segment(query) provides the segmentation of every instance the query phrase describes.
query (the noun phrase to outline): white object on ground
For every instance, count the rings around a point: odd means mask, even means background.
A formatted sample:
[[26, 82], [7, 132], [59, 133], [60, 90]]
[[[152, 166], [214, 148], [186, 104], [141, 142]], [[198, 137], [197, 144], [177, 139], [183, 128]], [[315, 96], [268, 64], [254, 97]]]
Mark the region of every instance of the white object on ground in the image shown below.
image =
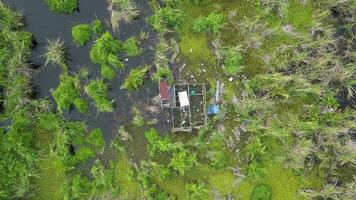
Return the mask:
[[189, 106], [189, 101], [187, 91], [181, 91], [183, 92], [178, 92], [179, 100], [180, 104], [180, 108], [181, 107]]

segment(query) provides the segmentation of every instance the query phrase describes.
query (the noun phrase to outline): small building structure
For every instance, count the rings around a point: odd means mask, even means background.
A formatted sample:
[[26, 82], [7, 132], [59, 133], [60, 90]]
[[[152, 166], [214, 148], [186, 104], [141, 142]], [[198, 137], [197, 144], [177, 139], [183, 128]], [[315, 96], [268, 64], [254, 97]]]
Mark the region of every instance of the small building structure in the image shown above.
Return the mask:
[[191, 84], [187, 83], [179, 84], [175, 84], [171, 87], [168, 86], [167, 82], [161, 81], [160, 85], [160, 89], [161, 105], [163, 109], [169, 109], [172, 119], [172, 132], [183, 131], [190, 131], [204, 127], [206, 127], [207, 123], [206, 96], [206, 91], [205, 84], [200, 83], [198, 84]]

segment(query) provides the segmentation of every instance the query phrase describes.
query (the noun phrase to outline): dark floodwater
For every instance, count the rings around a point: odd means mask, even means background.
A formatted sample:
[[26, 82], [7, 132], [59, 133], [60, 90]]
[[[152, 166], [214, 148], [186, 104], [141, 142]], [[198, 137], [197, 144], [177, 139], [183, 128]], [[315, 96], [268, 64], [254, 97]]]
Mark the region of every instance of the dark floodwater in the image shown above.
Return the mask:
[[[5, 0], [5, 3], [15, 10], [20, 10], [25, 17], [26, 29], [32, 33], [37, 44], [33, 52], [32, 63], [39, 68], [33, 78], [33, 82], [37, 96], [40, 98], [49, 98], [53, 103], [53, 98], [51, 94], [51, 90], [56, 88], [59, 83], [59, 76], [62, 72], [59, 66], [44, 66], [44, 59], [42, 56], [47, 39], [55, 39], [59, 37], [65, 41], [69, 54], [69, 59], [68, 64], [71, 72], [76, 72], [85, 65], [91, 72], [90, 79], [94, 79], [101, 78], [98, 66], [90, 62], [89, 52], [92, 42], [83, 47], [77, 48], [72, 41], [71, 32], [72, 25], [83, 23], [90, 23], [95, 19], [99, 19], [108, 24], [109, 18], [109, 13], [107, 9], [108, 3], [104, 0], [79, 0], [79, 10], [70, 15], [64, 14], [57, 14], [50, 12], [44, 0]], [[117, 77], [108, 83], [110, 90], [110, 98], [114, 99], [115, 113], [98, 113], [93, 105], [92, 105], [88, 114], [80, 114], [75, 109], [63, 115], [68, 119], [81, 120], [85, 120], [90, 128], [100, 128], [105, 134], [106, 141], [109, 141], [116, 133], [117, 127], [123, 125], [131, 120], [130, 108], [133, 104], [148, 105], [152, 105], [152, 98], [158, 94], [158, 89], [156, 84], [150, 81], [146, 82], [143, 88], [136, 92], [130, 94], [125, 90], [120, 89], [123, 80], [131, 69], [144, 64], [152, 64], [154, 55], [153, 47], [156, 41], [156, 36], [147, 23], [146, 18], [151, 14], [147, 0], [135, 0], [141, 12], [139, 18], [128, 24], [121, 24], [118, 32], [114, 34], [119, 40], [124, 40], [131, 36], [137, 35], [142, 31], [149, 32], [149, 39], [140, 45], [145, 50], [142, 55], [136, 58], [128, 59], [125, 70], [117, 71]], [[162, 131], [169, 129], [169, 124], [165, 123], [158, 123], [156, 128]], [[153, 118], [159, 118], [159, 120], [166, 120], [166, 116], [162, 114], [147, 114]], [[143, 139], [143, 133], [131, 133], [135, 139]], [[122, 60], [126, 58], [121, 56]], [[94, 102], [88, 100], [91, 104]], [[109, 31], [110, 29], [106, 26]]]

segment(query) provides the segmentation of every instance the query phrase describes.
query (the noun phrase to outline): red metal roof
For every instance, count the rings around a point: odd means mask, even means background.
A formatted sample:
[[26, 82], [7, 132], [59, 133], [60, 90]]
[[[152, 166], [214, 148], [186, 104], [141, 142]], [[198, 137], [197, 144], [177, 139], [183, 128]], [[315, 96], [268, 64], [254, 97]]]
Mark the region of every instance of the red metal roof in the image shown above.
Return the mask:
[[160, 83], [160, 88], [159, 86], [160, 94], [161, 98], [164, 99], [169, 99], [168, 85], [167, 80], [162, 80]]

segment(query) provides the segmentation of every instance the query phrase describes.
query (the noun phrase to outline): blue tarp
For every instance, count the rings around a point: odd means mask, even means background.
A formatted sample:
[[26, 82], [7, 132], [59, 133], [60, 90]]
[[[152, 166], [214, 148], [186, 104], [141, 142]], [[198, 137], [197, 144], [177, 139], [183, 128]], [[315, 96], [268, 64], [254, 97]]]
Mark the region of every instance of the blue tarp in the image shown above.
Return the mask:
[[207, 113], [209, 115], [214, 115], [219, 113], [219, 105], [215, 104], [212, 104], [208, 106]]

